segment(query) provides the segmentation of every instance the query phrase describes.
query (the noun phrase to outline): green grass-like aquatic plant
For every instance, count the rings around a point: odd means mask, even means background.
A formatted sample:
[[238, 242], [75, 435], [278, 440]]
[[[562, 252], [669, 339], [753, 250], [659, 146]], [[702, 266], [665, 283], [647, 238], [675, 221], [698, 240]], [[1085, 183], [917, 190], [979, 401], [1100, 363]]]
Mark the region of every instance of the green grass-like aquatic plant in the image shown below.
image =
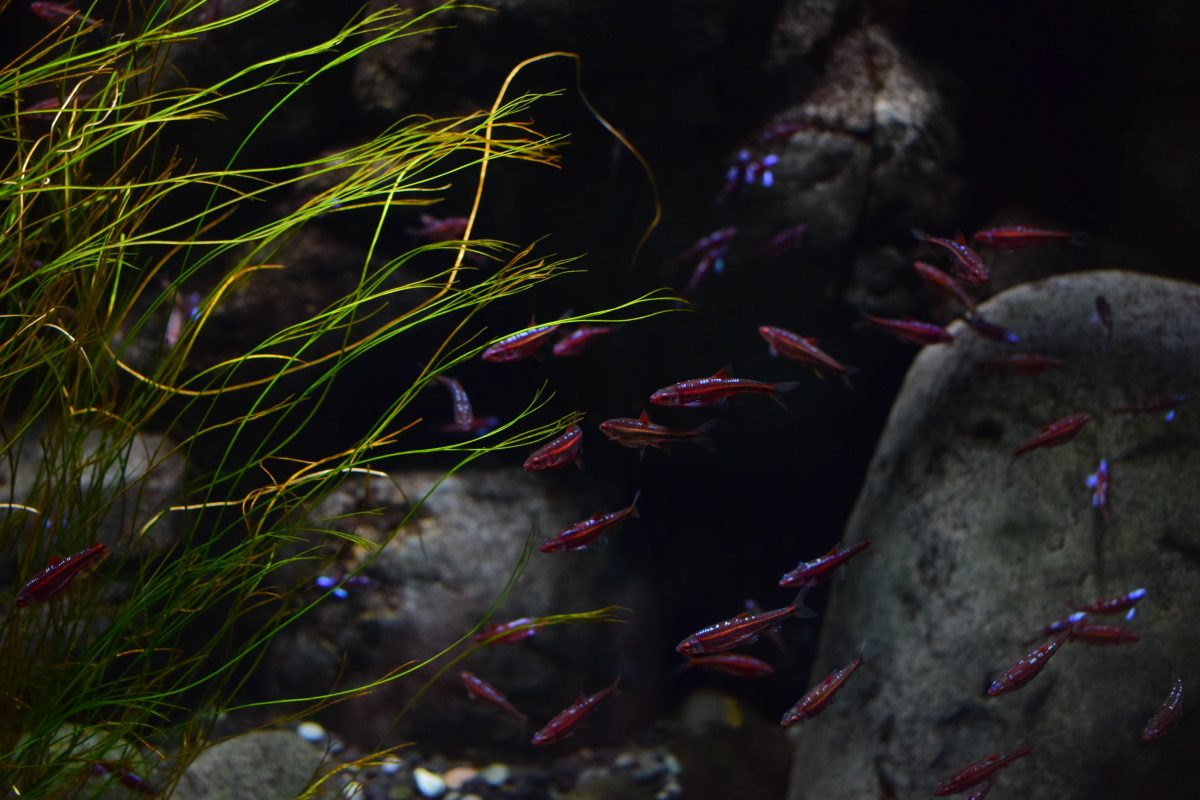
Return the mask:
[[[340, 545], [357, 545], [377, 554], [404, 524], [378, 542], [311, 523], [308, 512], [347, 480], [389, 480], [385, 469], [419, 465], [432, 454], [458, 458], [450, 473], [482, 455], [541, 442], [578, 416], [550, 418], [545, 391], [488, 435], [431, 447], [408, 442], [424, 422], [409, 409], [434, 378], [477, 356], [489, 338], [475, 317], [481, 310], [572, 272], [569, 260], [497, 241], [470, 240], [422, 245], [389, 258], [384, 235], [399, 206], [434, 204], [452, 183], [478, 173], [472, 225], [494, 158], [556, 166], [559, 136], [539, 134], [526, 119], [539, 94], [506, 99], [507, 82], [492, 109], [450, 118], [409, 117], [356, 146], [299, 163], [263, 166], [244, 162], [265, 121], [321, 76], [379, 45], [435, 31], [439, 13], [473, 6], [450, 1], [422, 14], [395, 9], [359, 14], [340, 31], [305, 49], [265, 57], [201, 87], [181, 86], [170, 67], [174, 50], [218, 32], [234, 33], [280, 2], [263, 0], [224, 18], [205, 20], [203, 0], [160, 0], [132, 8], [121, 34], [71, 17], [0, 69], [0, 96], [14, 111], [0, 117], [4, 164], [0, 194], [0, 462], [8, 495], [0, 499], [0, 587], [13, 594], [52, 557], [104, 541], [113, 556], [54, 599], [1, 614], [0, 633], [0, 791], [23, 797], [93, 796], [107, 784], [89, 776], [95, 763], [109, 766], [108, 784], [128, 770], [168, 785], [208, 739], [213, 721], [223, 710], [279, 704], [295, 715], [372, 689], [454, 657], [473, 631], [422, 663], [403, 665], [361, 686], [333, 687], [305, 698], [236, 699], [270, 642], [320, 602], [307, 588]], [[340, 215], [373, 220], [354, 288], [314, 312], [271, 331], [235, 354], [212, 358], [203, 343], [232, 297], [286, 269], [284, 246], [314, 221]], [[383, 345], [401, 345], [424, 365], [412, 383], [338, 452], [298, 460], [291, 449], [351, 365], [379, 355]], [[175, 132], [184, 126], [225, 124], [223, 109], [245, 98], [263, 98], [264, 110], [218, 170], [190, 165], [176, 149]], [[614, 308], [566, 321], [631, 321], [668, 310], [671, 298], [653, 292]], [[152, 484], [182, 456], [193, 468], [182, 497], [155, 497]], [[261, 213], [285, 190], [319, 186], [298, 206], [274, 216]], [[612, 620], [613, 608], [548, 617], [548, 624]], [[196, 286], [206, 287], [193, 320], [181, 318], [177, 299]], [[178, 340], [163, 342], [163, 324], [173, 314]], [[57, 96], [57, 108], [30, 108], [37, 98]], [[0, 0], [0, 23], [17, 9]]]

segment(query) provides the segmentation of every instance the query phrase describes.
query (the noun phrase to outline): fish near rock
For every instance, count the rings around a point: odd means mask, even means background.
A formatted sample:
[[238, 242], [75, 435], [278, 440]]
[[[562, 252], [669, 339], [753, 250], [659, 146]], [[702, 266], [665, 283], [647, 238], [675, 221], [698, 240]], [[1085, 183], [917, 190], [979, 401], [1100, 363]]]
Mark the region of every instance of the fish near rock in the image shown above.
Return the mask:
[[[1166, 667], [1200, 662], [1200, 641], [1186, 624], [1200, 599], [1191, 552], [1200, 547], [1200, 531], [1186, 521], [1200, 518], [1200, 495], [1193, 487], [1200, 465], [1190, 418], [1121, 417], [1110, 412], [1153, 394], [1199, 385], [1200, 285], [1124, 271], [1076, 272], [1015, 287], [980, 303], [980, 314], [1018, 329], [1035, 350], [1069, 366], [1031, 379], [979, 368], [1003, 346], [974, 335], [959, 335], [953, 347], [924, 348], [910, 366], [869, 466], [863, 488], [841, 538], [852, 543], [869, 537], [879, 557], [857, 559], [830, 585], [813, 674], [821, 677], [844, 665], [844, 656], [869, 639], [873, 663], [886, 664], [888, 677], [855, 713], [827, 713], [794, 741], [793, 778], [787, 800], [860, 800], [866, 796], [927, 797], [939, 781], [1004, 742], [1033, 738], [1037, 761], [1004, 770], [988, 797], [1200, 797], [1200, 775], [1165, 766], [1164, 755], [1179, 745], [1171, 737], [1139, 747], [1139, 732], [1169, 692]], [[1021, 645], [1043, 622], [1072, 613], [1067, 601], [1109, 600], [1144, 584], [1148, 589], [1136, 628], [1141, 641], [1107, 647], [1068, 640], [1040, 673], [1014, 692], [987, 698], [986, 687], [1040, 642]], [[1094, 416], [1074, 443], [1042, 454], [1031, 452], [1009, 469], [1011, 449], [1047, 422], [1079, 408]], [[1103, 454], [1120, 474], [1120, 525], [1102, 529], [1081, 485]], [[1086, 312], [1101, 295], [1121, 314], [1120, 336], [1105, 353]], [[953, 322], [951, 332], [966, 331], [965, 323]], [[1088, 613], [1088, 624], [1110, 621]]]

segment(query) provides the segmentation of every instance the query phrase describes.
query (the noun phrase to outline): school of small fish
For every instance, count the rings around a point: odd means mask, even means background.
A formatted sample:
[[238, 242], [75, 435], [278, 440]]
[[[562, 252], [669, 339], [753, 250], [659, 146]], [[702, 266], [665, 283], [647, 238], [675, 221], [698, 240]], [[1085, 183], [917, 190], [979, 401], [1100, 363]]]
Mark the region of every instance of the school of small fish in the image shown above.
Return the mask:
[[[871, 545], [869, 539], [836, 547], [783, 573], [778, 586], [799, 591], [791, 603], [772, 610], [745, 610], [726, 620], [710, 624], [681, 639], [675, 650], [686, 659], [679, 669], [711, 671], [744, 678], [761, 678], [775, 672], [770, 662], [736, 651], [777, 630], [785, 620], [815, 616], [805, 605], [805, 596]], [[1129, 621], [1147, 589], [1138, 588], [1121, 595], [1072, 605], [1072, 613], [1048, 623], [1024, 645], [1046, 640], [993, 679], [985, 694], [993, 698], [1015, 691], [1034, 680], [1070, 641], [1094, 646], [1134, 644], [1140, 637], [1134, 630], [1092, 621], [1093, 617], [1123, 613]], [[986, 261], [961, 234], [944, 238], [913, 229], [916, 240], [949, 256], [948, 271], [920, 259], [912, 264], [921, 280], [961, 307], [964, 321], [975, 333], [1009, 347], [1021, 344], [1020, 334], [990, 322], [979, 313], [969, 288], [985, 285], [990, 278]], [[799, 386], [793, 381], [772, 382], [735, 377], [724, 367], [709, 376], [682, 380], [652, 392], [647, 401], [654, 406], [705, 408], [726, 404], [731, 398], [748, 395], [764, 396], [786, 407], [782, 397]], [[644, 409], [639, 418], [608, 418], [598, 425], [603, 436], [644, 456], [647, 447], [668, 451], [672, 445], [689, 442], [710, 448], [714, 419], [693, 428], [672, 428], [653, 422]], [[808, 367], [819, 376], [836, 375], [850, 387], [854, 370], [821, 349], [819, 339], [766, 323], [757, 329], [772, 354]], [[725, 227], [705, 235], [677, 256], [677, 264], [691, 268], [682, 289], [691, 295], [724, 271], [737, 228]], [[1028, 743], [1007, 754], [990, 754], [935, 785], [934, 796], [964, 793], [977, 800], [990, 793], [1002, 769], [1034, 751]], [[541, 545], [543, 554], [582, 549], [637, 514], [637, 495], [626, 508], [596, 513], [566, 527]], [[846, 665], [829, 674], [783, 714], [780, 723], [785, 728], [808, 721], [825, 711], [868, 657], [861, 652]], [[1076, 411], [1034, 427], [1029, 437], [1011, 447], [1010, 463], [1033, 452], [1070, 444], [1093, 417]], [[971, 237], [979, 246], [1000, 250], [1016, 250], [1075, 240], [1070, 232], [1021, 225], [980, 230]], [[740, 151], [715, 201], [723, 203], [756, 186], [767, 190], [773, 183], [774, 156]], [[539, 746], [563, 740], [616, 689], [617, 681], [603, 690], [580, 698], [536, 732], [532, 743]], [[865, 324], [920, 347], [952, 345], [955, 337], [943, 327], [915, 319], [890, 319], [867, 314]], [[558, 327], [531, 323], [528, 329], [497, 340], [484, 350], [483, 359], [500, 363], [534, 357]], [[574, 424], [528, 457], [525, 470], [553, 469], [579, 462], [584, 431]], [[1010, 350], [981, 364], [981, 368], [1031, 376], [1065, 367], [1063, 362], [1050, 354]], [[1177, 724], [1182, 712], [1183, 678], [1174, 677], [1165, 701], [1147, 722], [1141, 738], [1148, 741], [1161, 737]], [[1101, 457], [1095, 472], [1086, 478], [1093, 508], [1103, 523], [1110, 519], [1111, 465]], [[1169, 423], [1187, 396], [1174, 393], [1110, 411], [1117, 415], [1162, 414]], [[491, 644], [516, 641], [534, 635], [537, 619], [522, 619], [488, 628], [479, 638]], [[562, 336], [552, 349], [556, 356], [578, 356], [594, 338], [613, 329], [583, 327]], [[774, 257], [799, 245], [806, 226], [798, 223], [773, 236], [756, 257]], [[468, 691], [513, 717], [521, 714], [496, 689], [463, 672]], [[1102, 329], [1104, 348], [1111, 343], [1115, 312], [1104, 298], [1097, 296], [1092, 321]], [[764, 144], [788, 133], [777, 123], [780, 132], [764, 132]]]
[[[777, 585], [798, 591], [791, 603], [772, 610], [747, 610], [686, 635], [674, 648], [685, 659], [680, 669], [711, 671], [744, 678], [771, 676], [773, 665], [752, 655], [732, 652], [776, 631], [785, 620], [815, 617], [805, 604], [806, 596], [872, 545], [865, 539], [801, 562], [784, 572]], [[1139, 634], [1121, 626], [1091, 622], [1091, 617], [1123, 614], [1130, 621], [1147, 590], [1139, 589], [1070, 606], [1074, 611], [1043, 626], [1024, 646], [1045, 640], [993, 679], [985, 694], [993, 698], [1018, 690], [1037, 678], [1055, 655], [1072, 641], [1096, 646], [1136, 644]], [[983, 286], [990, 280], [986, 262], [961, 234], [943, 238], [913, 228], [912, 235], [920, 243], [949, 257], [948, 271], [918, 259], [912, 265], [922, 281], [962, 307], [964, 321], [979, 335], [1007, 345], [1020, 344], [1020, 336], [980, 317], [968, 286]], [[751, 395], [765, 396], [787, 409], [782, 397], [799, 386], [797, 381], [771, 382], [734, 377], [724, 367], [709, 376], [681, 380], [652, 392], [646, 402], [659, 407], [706, 408], [725, 404], [733, 397]], [[555, 358], [578, 358], [603, 337], [617, 333], [613, 327], [583, 325], [564, 333], [559, 322], [539, 324], [532, 320], [528, 328], [492, 341], [480, 354], [485, 362], [504, 363], [533, 359], [549, 344]], [[690, 443], [711, 449], [714, 419], [692, 428], [673, 428], [652, 422], [645, 409], [638, 418], [609, 418], [598, 425], [605, 438], [645, 455], [647, 447], [669, 452], [672, 445]], [[108, 549], [100, 542], [76, 554], [55, 560], [25, 583], [12, 601], [19, 608], [51, 601], [105, 559]], [[807, 367], [819, 376], [836, 375], [850, 387], [854, 371], [823, 350], [818, 339], [765, 323], [757, 329], [773, 354]], [[542, 543], [540, 551], [548, 555], [583, 549], [638, 515], [639, 490], [626, 507], [596, 513], [568, 525]], [[726, 226], [703, 237], [679, 254], [677, 264], [692, 266], [683, 288], [690, 295], [723, 272], [738, 229]], [[992, 790], [1000, 771], [1034, 750], [1028, 743], [1004, 755], [995, 752], [936, 784], [933, 796], [966, 793], [978, 800]], [[809, 721], [826, 710], [866, 659], [861, 651], [847, 665], [832, 672], [783, 714], [780, 723], [784, 728]], [[603, 689], [580, 697], [534, 733], [530, 744], [541, 747], [565, 740], [618, 689], [619, 677]], [[715, 200], [722, 204], [755, 187], [771, 189], [777, 156], [741, 150]], [[1010, 251], [1074, 240], [1071, 232], [1016, 225], [977, 231], [971, 239], [983, 247]], [[581, 463], [584, 429], [574, 423], [528, 456], [522, 468], [537, 473]], [[1091, 420], [1089, 413], [1075, 412], [1046, 423], [1011, 449], [1010, 464], [1032, 452], [1071, 443]], [[939, 325], [912, 319], [892, 319], [866, 314], [865, 324], [917, 346], [952, 346], [955, 337]], [[496, 417], [478, 417], [462, 384], [450, 376], [435, 379], [451, 393], [453, 419], [442, 432], [477, 436], [498, 425]], [[1164, 736], [1180, 721], [1183, 708], [1183, 678], [1173, 675], [1166, 698], [1148, 720], [1140, 737], [1148, 742]], [[981, 364], [984, 368], [1032, 376], [1064, 367], [1063, 361], [1044, 353], [1008, 351]], [[514, 645], [535, 635], [548, 622], [529, 617], [488, 625], [474, 637], [482, 646]], [[528, 719], [500, 689], [464, 669], [459, 677], [468, 695], [523, 724]], [[408, 230], [413, 239], [432, 242], [456, 240], [465, 231], [465, 218], [420, 216], [420, 226]], [[1100, 457], [1096, 471], [1085, 478], [1095, 512], [1106, 522], [1111, 514], [1111, 464]], [[1187, 397], [1172, 393], [1109, 411], [1116, 415], [1159, 414], [1170, 423]], [[68, 4], [33, 2], [29, 9], [50, 24], [102, 25]], [[174, 347], [187, 323], [196, 316], [198, 297], [180, 294], [171, 313], [164, 343]], [[760, 248], [757, 258], [777, 257], [800, 245], [806, 227], [801, 222], [779, 232]], [[1116, 313], [1102, 296], [1096, 298], [1092, 321], [1101, 328], [1106, 348], [1111, 343]], [[811, 125], [799, 121], [774, 123], [762, 132], [761, 143], [767, 146]], [[340, 579], [322, 575], [316, 586], [344, 598]], [[136, 775], [123, 773], [119, 781], [141, 792]]]

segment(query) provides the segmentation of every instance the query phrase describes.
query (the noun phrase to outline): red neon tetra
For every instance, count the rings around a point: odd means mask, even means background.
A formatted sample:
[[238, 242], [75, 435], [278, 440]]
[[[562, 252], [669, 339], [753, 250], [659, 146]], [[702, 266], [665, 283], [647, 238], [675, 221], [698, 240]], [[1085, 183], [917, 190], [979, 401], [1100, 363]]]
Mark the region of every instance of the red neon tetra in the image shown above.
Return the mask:
[[542, 746], [551, 744], [572, 735], [582, 720], [596, 709], [597, 705], [615, 691], [620, 679], [619, 677], [610, 686], [586, 697], [581, 695], [578, 701], [555, 716], [542, 728], [535, 733], [530, 743], [534, 746]]
[[1085, 413], [1071, 415], [1055, 421], [1045, 426], [1034, 436], [1017, 446], [1012, 452], [1012, 461], [1026, 453], [1035, 449], [1061, 446], [1073, 440], [1090, 419], [1089, 415]]
[[939, 783], [933, 794], [937, 797], [958, 793], [989, 780], [1000, 770], [1019, 758], [1032, 754], [1032, 745], [1025, 745], [1006, 755], [994, 753], [961, 769], [949, 778]]
[[97, 543], [75, 554], [53, 562], [27, 582], [13, 601], [17, 607], [24, 607], [37, 602], [43, 602], [64, 591], [86, 569], [99, 564], [110, 553], [102, 543]]
[[582, 431], [579, 425], [573, 424], [564, 429], [563, 433], [553, 439], [547, 444], [535, 451], [525, 460], [522, 468], [526, 471], [540, 471], [559, 468], [573, 462], [578, 464], [582, 445]]
[[858, 656], [852, 663], [829, 674], [821, 683], [812, 689], [784, 714], [780, 724], [785, 727], [810, 719], [825, 710], [831, 702], [836, 692], [841, 689], [848, 679], [861, 665], [863, 661], [862, 656]]

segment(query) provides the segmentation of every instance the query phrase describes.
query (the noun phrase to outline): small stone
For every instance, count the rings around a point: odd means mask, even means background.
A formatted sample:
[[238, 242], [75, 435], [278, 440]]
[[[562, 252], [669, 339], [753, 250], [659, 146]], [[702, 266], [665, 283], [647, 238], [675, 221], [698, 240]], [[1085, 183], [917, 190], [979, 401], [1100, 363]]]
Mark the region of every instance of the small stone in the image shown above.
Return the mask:
[[488, 784], [494, 787], [499, 787], [509, 780], [511, 776], [511, 770], [507, 765], [498, 762], [488, 765], [479, 771], [479, 777]]
[[296, 726], [296, 733], [304, 740], [317, 745], [324, 745], [327, 734], [324, 728], [318, 723], [309, 721], [305, 721]]
[[672, 800], [682, 796], [682, 786], [676, 780], [669, 780], [655, 796], [655, 800]]
[[619, 769], [626, 770], [631, 769], [637, 764], [637, 757], [635, 754], [628, 752], [623, 752], [617, 756], [614, 762], [614, 766]]
[[428, 798], [439, 798], [447, 791], [446, 783], [440, 775], [422, 767], [418, 767], [413, 772], [413, 777], [417, 788], [421, 795]]
[[399, 758], [393, 755], [389, 755], [383, 759], [379, 766], [380, 771], [386, 775], [391, 775], [400, 771], [403, 767], [403, 761]]
[[481, 796], [471, 793], [471, 794], [462, 795], [460, 800], [484, 800]]
[[476, 769], [468, 766], [459, 766], [451, 769], [442, 776], [445, 786], [452, 790], [459, 790], [467, 783], [477, 777], [479, 773]]
[[355, 780], [351, 780], [342, 787], [341, 796], [347, 800], [358, 800], [364, 795], [364, 786]]
[[666, 769], [668, 775], [674, 777], [680, 775], [682, 771], [682, 767], [678, 759], [673, 754], [666, 753], [663, 758], [663, 763]]

